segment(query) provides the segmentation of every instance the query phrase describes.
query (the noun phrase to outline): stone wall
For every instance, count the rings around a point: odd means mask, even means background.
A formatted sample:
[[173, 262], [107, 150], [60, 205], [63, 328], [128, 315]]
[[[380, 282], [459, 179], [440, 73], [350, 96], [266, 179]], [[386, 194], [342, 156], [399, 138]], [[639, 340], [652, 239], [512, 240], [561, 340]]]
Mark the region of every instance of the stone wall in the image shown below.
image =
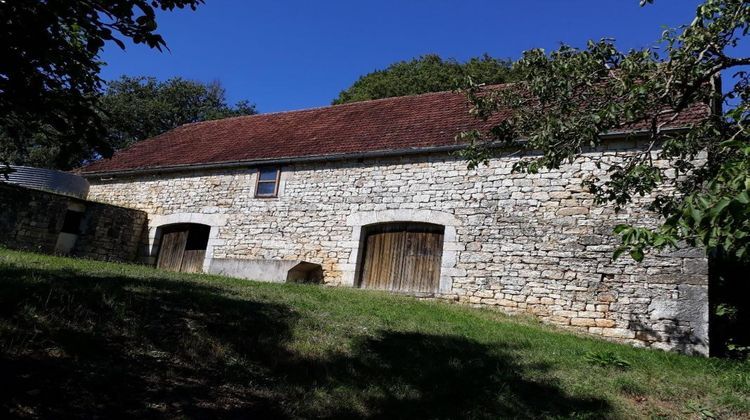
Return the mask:
[[439, 296], [467, 303], [497, 307], [507, 312], [533, 313], [543, 321], [637, 345], [706, 354], [708, 334], [707, 262], [699, 251], [689, 249], [662, 255], [648, 256], [640, 265], [625, 257], [615, 262], [610, 259], [617, 240], [611, 233], [614, 226], [621, 223], [654, 225], [658, 221], [637, 202], [617, 214], [610, 206], [595, 206], [591, 195], [581, 186], [582, 177], [592, 171], [603, 174], [607, 165], [620, 161], [624, 152], [638, 146], [627, 142], [610, 142], [607, 146], [557, 170], [530, 175], [510, 173], [517, 156], [493, 159], [488, 166], [468, 171], [466, 162], [444, 154], [322, 163], [294, 164], [283, 167], [278, 199], [254, 198], [256, 170], [246, 169], [143, 176], [102, 181], [90, 177], [92, 199], [147, 211], [151, 220], [150, 253], [158, 248], [156, 229], [165, 219], [174, 223], [201, 220], [213, 227], [205, 270], [210, 270], [211, 259], [302, 260], [323, 265], [326, 283], [355, 286], [362, 227], [372, 223], [390, 221], [416, 221], [442, 224], [446, 227]]
[[47, 253], [54, 253], [59, 250], [59, 242], [66, 212], [70, 209], [80, 210], [84, 213], [70, 254], [80, 257], [114, 261], [132, 261], [136, 260], [139, 243], [142, 237], [147, 217], [144, 211], [87, 201], [43, 191], [30, 189], [0, 182], [0, 245], [11, 248]]

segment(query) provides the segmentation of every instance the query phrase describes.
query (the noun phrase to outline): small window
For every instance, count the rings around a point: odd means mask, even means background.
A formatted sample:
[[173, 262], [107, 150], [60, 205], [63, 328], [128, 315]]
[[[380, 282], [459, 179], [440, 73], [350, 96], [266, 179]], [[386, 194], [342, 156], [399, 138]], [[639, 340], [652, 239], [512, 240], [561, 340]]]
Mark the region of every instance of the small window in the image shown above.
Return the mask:
[[83, 213], [77, 211], [67, 210], [65, 214], [64, 219], [63, 225], [61, 231], [63, 233], [67, 233], [79, 235], [80, 231], [80, 227], [83, 217]]
[[276, 197], [278, 193], [278, 188], [280, 173], [280, 169], [276, 168], [263, 168], [258, 170], [258, 177], [255, 197]]

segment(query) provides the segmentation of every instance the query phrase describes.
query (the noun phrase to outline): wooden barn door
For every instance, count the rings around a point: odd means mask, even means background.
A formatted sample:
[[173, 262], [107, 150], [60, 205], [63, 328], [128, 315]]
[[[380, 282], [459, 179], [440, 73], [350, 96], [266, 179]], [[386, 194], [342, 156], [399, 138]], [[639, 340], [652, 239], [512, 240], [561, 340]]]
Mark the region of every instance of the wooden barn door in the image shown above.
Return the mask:
[[402, 292], [434, 293], [438, 291], [439, 284], [444, 228], [438, 225], [394, 223], [374, 226], [366, 231], [365, 247], [359, 286], [365, 288]]
[[157, 261], [157, 267], [171, 271], [192, 272], [202, 272], [210, 228], [209, 226], [194, 224], [178, 224], [163, 228], [161, 244]]
[[179, 226], [164, 228], [156, 267], [172, 271], [180, 271], [189, 232], [188, 227]]

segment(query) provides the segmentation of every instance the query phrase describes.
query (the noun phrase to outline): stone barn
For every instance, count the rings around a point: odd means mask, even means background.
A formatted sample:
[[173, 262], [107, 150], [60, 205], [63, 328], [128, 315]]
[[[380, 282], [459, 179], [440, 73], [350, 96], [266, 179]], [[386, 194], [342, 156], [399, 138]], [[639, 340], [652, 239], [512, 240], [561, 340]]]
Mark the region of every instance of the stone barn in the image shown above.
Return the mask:
[[[430, 296], [499, 308], [509, 313], [532, 313], [543, 321], [642, 346], [705, 354], [708, 350], [708, 263], [700, 250], [686, 249], [647, 257], [641, 264], [627, 258], [611, 261], [618, 240], [611, 231], [619, 223], [654, 225], [659, 219], [637, 202], [619, 212], [607, 206], [596, 206], [582, 183], [583, 176], [620, 161], [623, 156], [643, 146], [636, 131], [606, 134], [604, 145], [562, 168], [531, 175], [511, 173], [517, 154], [500, 154], [486, 165], [472, 170], [454, 153], [461, 148], [455, 134], [484, 124], [469, 115], [465, 96], [454, 92], [442, 92], [296, 111], [248, 116], [185, 125], [124, 150], [81, 171], [91, 184], [89, 199], [144, 211], [148, 214], [147, 238], [143, 238], [142, 261], [172, 270], [200, 271], [268, 281], [309, 281]], [[698, 107], [674, 121], [673, 129], [683, 128], [706, 116], [706, 108]]]

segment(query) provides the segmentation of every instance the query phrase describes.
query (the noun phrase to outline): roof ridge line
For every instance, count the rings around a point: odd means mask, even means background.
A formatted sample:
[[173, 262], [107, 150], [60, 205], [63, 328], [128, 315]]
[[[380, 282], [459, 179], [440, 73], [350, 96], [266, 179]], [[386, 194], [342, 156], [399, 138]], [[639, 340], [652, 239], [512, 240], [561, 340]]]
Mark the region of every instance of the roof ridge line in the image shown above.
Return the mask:
[[[411, 98], [451, 93], [459, 93], [458, 89], [449, 90], [430, 92], [426, 92], [418, 94], [398, 96], [394, 96], [383, 98], [371, 99], [360, 101], [337, 104], [325, 105], [313, 107], [289, 110], [277, 111], [265, 113], [260, 113], [249, 115], [245, 115], [229, 117], [212, 120], [200, 121], [186, 123], [174, 128], [173, 130], [183, 127], [209, 123], [239, 119], [248, 119], [256, 117], [279, 115], [293, 113], [307, 112], [325, 109], [344, 107], [378, 102], [395, 101], [407, 98]], [[512, 82], [482, 86], [486, 88], [504, 86], [514, 84]]]

